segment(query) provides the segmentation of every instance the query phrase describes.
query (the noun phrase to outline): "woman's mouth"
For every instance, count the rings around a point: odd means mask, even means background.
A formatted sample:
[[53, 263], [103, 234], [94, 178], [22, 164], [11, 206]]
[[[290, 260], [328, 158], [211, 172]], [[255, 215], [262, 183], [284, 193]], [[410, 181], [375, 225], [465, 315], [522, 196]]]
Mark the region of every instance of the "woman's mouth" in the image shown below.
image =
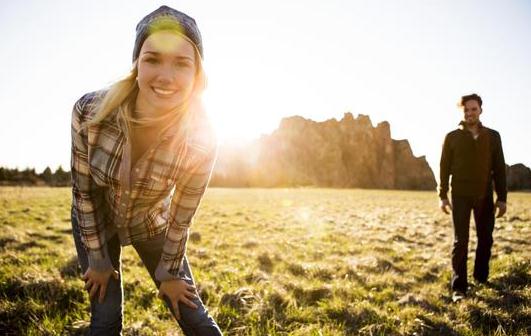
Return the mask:
[[171, 96], [177, 92], [176, 90], [164, 89], [162, 88], [152, 87], [152, 89], [157, 95], [165, 97]]

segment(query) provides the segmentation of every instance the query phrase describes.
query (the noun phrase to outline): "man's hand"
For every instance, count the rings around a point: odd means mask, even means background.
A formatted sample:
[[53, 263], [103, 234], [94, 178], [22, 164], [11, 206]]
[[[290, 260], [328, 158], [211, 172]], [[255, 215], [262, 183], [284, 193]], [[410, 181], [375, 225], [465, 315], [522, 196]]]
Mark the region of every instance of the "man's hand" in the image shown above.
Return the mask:
[[112, 269], [102, 272], [93, 270], [90, 266], [84, 274], [82, 278], [85, 282], [85, 288], [89, 293], [91, 299], [98, 297], [99, 303], [103, 303], [105, 296], [109, 280], [111, 276], [118, 280], [119, 278], [119, 274], [116, 270]]
[[180, 280], [174, 280], [162, 281], [159, 288], [159, 292], [158, 297], [162, 299], [165, 295], [169, 299], [173, 308], [175, 316], [179, 320], [181, 319], [178, 302], [181, 302], [194, 309], [197, 309], [198, 307], [192, 300], [197, 298], [196, 290], [195, 286], [190, 285], [184, 280], [178, 279]]
[[496, 216], [496, 218], [500, 218], [501, 217], [506, 213], [507, 209], [507, 207], [506, 202], [498, 201], [497, 201], [495, 205], [495, 211], [496, 213], [496, 208], [498, 208], [498, 213]]
[[451, 211], [453, 209], [451, 204], [449, 200], [447, 199], [443, 199], [445, 200], [440, 200], [439, 205], [440, 209], [446, 214], [450, 214], [449, 210], [448, 212], [448, 207]]

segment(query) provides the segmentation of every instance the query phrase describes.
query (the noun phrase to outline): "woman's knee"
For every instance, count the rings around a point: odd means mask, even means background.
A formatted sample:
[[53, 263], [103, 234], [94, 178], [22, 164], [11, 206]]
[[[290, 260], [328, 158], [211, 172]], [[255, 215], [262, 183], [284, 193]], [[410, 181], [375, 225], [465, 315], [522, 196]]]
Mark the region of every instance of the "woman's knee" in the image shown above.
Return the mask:
[[183, 331], [192, 330], [197, 334], [204, 335], [221, 335], [221, 331], [214, 320], [210, 315], [205, 307], [202, 302], [198, 298], [193, 302], [198, 306], [196, 309], [188, 307], [185, 304], [179, 303], [179, 307], [181, 318], [178, 323], [183, 327]]

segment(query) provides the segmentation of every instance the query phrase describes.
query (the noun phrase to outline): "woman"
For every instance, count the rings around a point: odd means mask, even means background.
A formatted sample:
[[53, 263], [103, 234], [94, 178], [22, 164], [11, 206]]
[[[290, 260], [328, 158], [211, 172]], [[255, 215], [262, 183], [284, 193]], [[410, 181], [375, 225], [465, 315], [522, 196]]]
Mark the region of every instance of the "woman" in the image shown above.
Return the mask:
[[185, 14], [166, 6], [162, 6], [142, 19], [137, 26], [132, 69], [129, 75], [106, 90], [85, 94], [74, 106], [72, 117], [72, 175], [73, 195], [72, 218], [74, 240], [87, 289], [91, 299], [91, 333], [98, 335], [115, 335], [121, 333], [122, 321], [121, 246], [132, 244], [159, 289], [159, 296], [166, 301], [186, 335], [221, 335], [220, 330], [199, 299], [185, 254], [189, 226], [208, 183], [215, 158], [216, 142], [199, 101], [206, 82], [202, 67], [203, 49], [199, 30], [194, 20]]

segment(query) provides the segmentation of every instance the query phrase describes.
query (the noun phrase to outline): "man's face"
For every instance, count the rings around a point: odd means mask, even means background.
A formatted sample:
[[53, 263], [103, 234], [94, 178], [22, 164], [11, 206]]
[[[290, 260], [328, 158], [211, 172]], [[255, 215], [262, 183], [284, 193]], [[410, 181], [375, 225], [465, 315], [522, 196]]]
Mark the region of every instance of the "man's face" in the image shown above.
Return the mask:
[[480, 120], [479, 121], [479, 117], [482, 112], [482, 110], [479, 104], [476, 100], [470, 100], [466, 102], [462, 108], [463, 112], [463, 119], [468, 126], [474, 126], [478, 124]]

